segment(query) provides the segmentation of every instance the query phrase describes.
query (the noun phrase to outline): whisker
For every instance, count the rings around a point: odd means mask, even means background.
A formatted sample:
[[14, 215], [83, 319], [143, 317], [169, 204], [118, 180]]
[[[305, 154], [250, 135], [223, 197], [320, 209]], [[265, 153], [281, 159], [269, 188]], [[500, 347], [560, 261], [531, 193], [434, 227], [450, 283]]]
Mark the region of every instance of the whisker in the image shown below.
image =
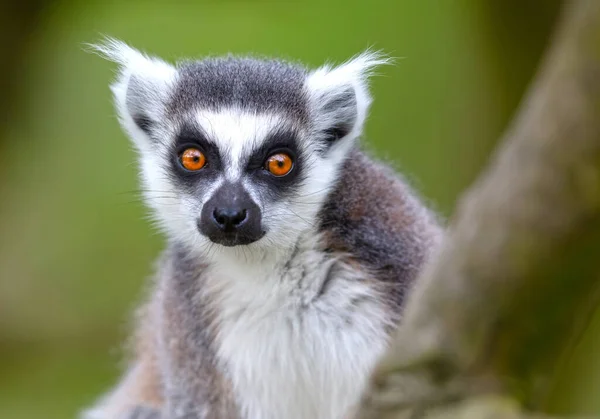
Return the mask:
[[145, 192], [158, 193], [173, 194], [175, 195], [179, 194], [175, 191], [168, 191], [149, 189], [133, 189], [135, 190], [130, 190], [118, 192], [115, 193], [118, 195], [122, 195], [136, 193], [143, 193]]
[[327, 187], [307, 194], [301, 195], [297, 195], [302, 198], [311, 196], [322, 193], [323, 192], [327, 191], [331, 188]]

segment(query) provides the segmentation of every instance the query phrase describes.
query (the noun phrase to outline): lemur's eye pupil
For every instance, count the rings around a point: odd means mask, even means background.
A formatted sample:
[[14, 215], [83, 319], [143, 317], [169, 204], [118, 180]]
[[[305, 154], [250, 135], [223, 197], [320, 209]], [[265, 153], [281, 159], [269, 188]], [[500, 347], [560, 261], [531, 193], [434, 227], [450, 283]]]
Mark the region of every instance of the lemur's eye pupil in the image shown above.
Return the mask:
[[287, 175], [291, 171], [293, 167], [293, 162], [292, 158], [288, 155], [284, 153], [277, 153], [270, 156], [267, 160], [265, 165], [267, 170], [272, 174], [279, 177]]
[[196, 171], [202, 169], [206, 163], [206, 159], [203, 153], [199, 149], [193, 148], [187, 148], [180, 156], [180, 162], [182, 166], [186, 169], [190, 171]]

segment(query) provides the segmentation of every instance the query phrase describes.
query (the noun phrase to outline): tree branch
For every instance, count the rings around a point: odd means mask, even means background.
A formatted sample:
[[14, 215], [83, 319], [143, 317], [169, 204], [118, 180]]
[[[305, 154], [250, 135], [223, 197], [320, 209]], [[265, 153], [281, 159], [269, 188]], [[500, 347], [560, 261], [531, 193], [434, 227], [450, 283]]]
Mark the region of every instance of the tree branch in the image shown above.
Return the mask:
[[540, 410], [557, 366], [598, 299], [600, 267], [597, 260], [597, 246], [600, 241], [600, 2], [596, 0], [576, 0], [567, 3], [558, 29], [538, 75], [492, 162], [461, 201], [442, 247], [420, 278], [406, 308], [405, 317], [389, 353], [374, 376], [370, 390], [364, 399], [359, 417], [365, 419], [379, 418], [522, 417], [492, 415], [499, 407], [492, 407], [488, 416], [464, 416], [448, 410], [488, 394], [502, 395], [518, 403], [513, 415], [520, 415], [520, 408]]

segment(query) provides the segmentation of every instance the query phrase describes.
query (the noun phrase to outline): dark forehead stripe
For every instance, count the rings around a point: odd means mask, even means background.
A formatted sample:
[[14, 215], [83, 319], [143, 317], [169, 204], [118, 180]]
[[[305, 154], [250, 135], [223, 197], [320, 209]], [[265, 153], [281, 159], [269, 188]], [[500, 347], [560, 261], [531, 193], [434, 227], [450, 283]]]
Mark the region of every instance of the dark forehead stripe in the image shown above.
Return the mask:
[[221, 57], [180, 64], [178, 68], [179, 75], [178, 82], [169, 105], [170, 113], [177, 114], [198, 107], [202, 107], [217, 110], [223, 107], [235, 106], [252, 111], [266, 112], [271, 111], [283, 112], [302, 121], [307, 117], [306, 97], [303, 93], [303, 86], [307, 71], [300, 66], [280, 60], [262, 60], [251, 58]]

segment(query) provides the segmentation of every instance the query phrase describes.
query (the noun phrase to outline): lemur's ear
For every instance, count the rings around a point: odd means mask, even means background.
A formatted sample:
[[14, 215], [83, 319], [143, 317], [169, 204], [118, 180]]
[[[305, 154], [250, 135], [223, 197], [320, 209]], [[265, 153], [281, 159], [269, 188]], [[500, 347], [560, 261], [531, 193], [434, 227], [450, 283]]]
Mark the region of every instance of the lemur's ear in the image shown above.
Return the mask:
[[367, 51], [336, 67], [328, 65], [322, 67], [310, 73], [307, 78], [305, 88], [307, 89], [312, 116], [316, 129], [326, 141], [333, 142], [343, 137], [355, 138], [361, 133], [371, 101], [368, 89], [368, 79], [375, 67], [390, 63], [390, 59], [377, 52]]
[[119, 64], [119, 70], [117, 78], [111, 86], [117, 111], [122, 125], [137, 146], [143, 148], [150, 146], [151, 135], [157, 121], [164, 117], [165, 104], [176, 77], [177, 71], [173, 66], [157, 58], [147, 56], [123, 42], [108, 37], [103, 43], [91, 45], [91, 49], [105, 58]]

